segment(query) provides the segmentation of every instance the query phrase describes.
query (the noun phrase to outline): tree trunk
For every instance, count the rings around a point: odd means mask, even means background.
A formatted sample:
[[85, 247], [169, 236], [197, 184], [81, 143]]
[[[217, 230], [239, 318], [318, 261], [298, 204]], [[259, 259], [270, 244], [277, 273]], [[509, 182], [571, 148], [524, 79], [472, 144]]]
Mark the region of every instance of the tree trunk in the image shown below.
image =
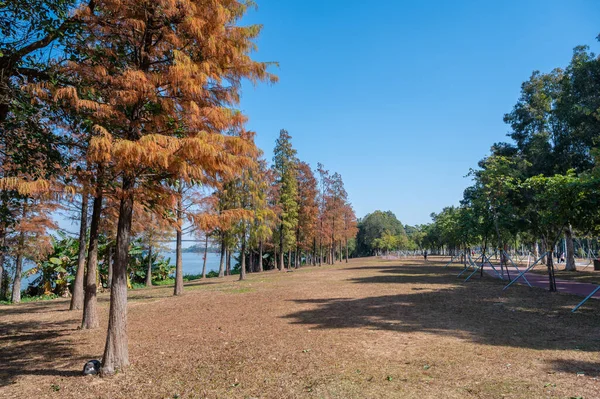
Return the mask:
[[287, 267], [288, 270], [291, 270], [292, 262], [292, 251], [290, 250], [288, 250], [288, 254]]
[[556, 284], [554, 272], [552, 245], [547, 239], [544, 239], [546, 245], [545, 247], [547, 252], [546, 259], [546, 263], [548, 271], [549, 281], [549, 292], [556, 292]]
[[282, 271], [284, 267], [284, 235], [283, 237], [284, 231], [284, 227], [282, 223], [280, 226], [280, 233], [279, 254], [279, 263], [278, 265], [279, 271]]
[[246, 242], [245, 231], [242, 235], [241, 242], [240, 263], [240, 275], [239, 280], [244, 280], [246, 277]]
[[249, 263], [248, 270], [251, 274], [252, 273], [256, 272], [255, 258], [255, 254], [252, 248], [251, 250], [250, 248], [248, 257]]
[[11, 302], [16, 304], [21, 302], [21, 286], [22, 270], [23, 258], [20, 253], [16, 255], [15, 266], [15, 273], [13, 283]]
[[24, 241], [24, 234], [22, 231], [19, 235], [18, 247], [18, 251], [15, 262], [15, 273], [13, 281], [13, 285], [11, 301], [13, 303], [21, 303], [21, 283], [22, 277], [23, 255], [20, 253], [23, 251]]
[[183, 281], [182, 258], [182, 240], [183, 218], [182, 214], [183, 210], [182, 198], [183, 194], [183, 184], [184, 183], [180, 182], [179, 189], [179, 194], [177, 202], [177, 209], [176, 213], [177, 219], [176, 244], [176, 271], [174, 293], [175, 297], [183, 294]]
[[258, 266], [258, 270], [259, 272], [263, 272], [264, 271], [263, 264], [263, 242], [261, 239], [259, 242], [259, 251]]
[[346, 236], [345, 242], [346, 258], [346, 263], [350, 262], [349, 261], [349, 250], [348, 243], [348, 239]]
[[90, 229], [90, 238], [87, 262], [87, 268], [85, 278], [86, 283], [85, 288], [85, 292], [82, 324], [81, 329], [94, 329], [99, 327], [99, 321], [97, 311], [97, 274], [98, 252], [98, 242], [100, 222], [102, 209], [103, 195], [101, 189], [99, 189], [93, 201], [93, 208]]
[[225, 241], [224, 234], [221, 234], [221, 249], [220, 262], [219, 273], [218, 277], [220, 278], [224, 277], [225, 263], [226, 254]]
[[108, 289], [111, 289], [112, 285], [113, 267], [113, 249], [112, 245], [108, 245], [108, 255], [107, 260], [108, 264], [108, 268], [107, 285]]
[[232, 250], [228, 249], [226, 251], [226, 276], [230, 276], [231, 274], [231, 251]]
[[148, 259], [147, 272], [145, 282], [146, 287], [152, 287], [152, 245], [149, 245], [148, 250]]
[[112, 283], [107, 337], [103, 360], [102, 375], [110, 375], [129, 365], [128, 350], [127, 319], [127, 269], [131, 227], [133, 211], [133, 195], [131, 191], [134, 186], [133, 178], [123, 177], [123, 192], [125, 196], [120, 202], [119, 216], [117, 229], [116, 250]]
[[202, 278], [205, 279], [206, 277], [206, 266], [207, 262], [208, 238], [208, 234], [206, 234], [205, 241], [204, 255], [203, 259]]
[[79, 310], [83, 308], [84, 294], [84, 282], [87, 239], [87, 234], [88, 202], [88, 194], [82, 195], [82, 200], [80, 222], [79, 241], [78, 262], [75, 280], [74, 279], [73, 293], [70, 304], [70, 310]]
[[565, 270], [570, 271], [576, 271], [575, 257], [574, 248], [572, 228], [570, 224], [565, 230], [566, 252], [566, 266]]
[[5, 247], [5, 235], [4, 230], [0, 230], [1, 231], [0, 236], [1, 236], [0, 243], [0, 300], [5, 300], [6, 294], [5, 279], [5, 275], [6, 271], [4, 267], [4, 263], [6, 258], [5, 253], [6, 248]]

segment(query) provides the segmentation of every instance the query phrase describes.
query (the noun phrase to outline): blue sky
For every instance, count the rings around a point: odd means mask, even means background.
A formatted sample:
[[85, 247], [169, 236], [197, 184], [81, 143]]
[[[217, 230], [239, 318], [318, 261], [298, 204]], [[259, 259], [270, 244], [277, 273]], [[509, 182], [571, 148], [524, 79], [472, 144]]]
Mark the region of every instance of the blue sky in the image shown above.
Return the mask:
[[240, 108], [250, 119], [248, 127], [258, 133], [257, 142], [270, 161], [275, 140], [281, 128], [289, 130], [300, 158], [314, 166], [321, 161], [329, 170], [341, 173], [351, 200], [359, 217], [377, 209], [392, 210], [404, 224], [429, 223], [429, 215], [448, 205], [457, 204], [470, 181], [463, 177], [485, 156], [494, 142], [505, 141], [508, 128], [502, 121], [504, 113], [509, 112], [518, 98], [521, 83], [535, 70], [547, 71], [567, 65], [575, 45], [587, 44], [596, 52], [600, 51], [596, 37], [600, 32], [600, 0], [409, 1], [383, 0], [372, 2], [353, 0], [257, 0], [259, 10], [250, 12], [243, 22], [264, 24], [255, 58], [262, 61], [278, 61], [281, 67], [273, 70], [281, 79], [276, 85], [245, 85]]

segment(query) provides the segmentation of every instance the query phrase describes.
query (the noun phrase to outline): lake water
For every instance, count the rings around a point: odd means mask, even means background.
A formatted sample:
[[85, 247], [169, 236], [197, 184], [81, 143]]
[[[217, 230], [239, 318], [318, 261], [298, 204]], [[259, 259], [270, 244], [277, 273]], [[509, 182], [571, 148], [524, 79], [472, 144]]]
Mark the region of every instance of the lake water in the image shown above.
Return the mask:
[[[188, 253], [184, 252], [182, 255], [182, 260], [183, 274], [202, 274], [203, 258], [203, 253]], [[216, 253], [209, 253], [207, 255], [207, 261], [206, 272], [215, 271], [219, 271], [220, 258], [220, 254]], [[166, 259], [170, 258], [170, 263], [175, 266], [176, 256], [174, 252], [170, 253], [161, 253]]]

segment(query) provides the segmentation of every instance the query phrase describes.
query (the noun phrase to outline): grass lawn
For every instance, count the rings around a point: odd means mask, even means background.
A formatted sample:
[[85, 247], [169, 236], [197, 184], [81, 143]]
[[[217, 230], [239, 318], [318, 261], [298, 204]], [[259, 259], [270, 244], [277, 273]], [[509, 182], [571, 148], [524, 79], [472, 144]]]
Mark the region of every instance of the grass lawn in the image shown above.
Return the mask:
[[247, 281], [239, 283], [236, 277], [187, 282], [185, 296], [173, 298], [171, 286], [130, 291], [129, 309], [129, 342], [131, 367], [109, 378], [79, 376], [86, 360], [101, 358], [105, 340], [109, 296], [99, 295], [101, 328], [94, 331], [78, 331], [81, 312], [68, 312], [68, 299], [0, 306], [0, 398], [404, 398], [600, 398], [600, 301], [591, 300], [574, 315], [569, 310], [582, 299], [578, 297], [519, 286], [502, 293], [502, 282], [489, 276], [464, 283], [455, 277], [460, 267], [441, 268], [442, 262], [434, 259], [425, 264], [420, 260], [384, 261], [372, 259], [360, 259], [334, 266], [310, 267], [287, 273], [271, 272], [249, 276]]

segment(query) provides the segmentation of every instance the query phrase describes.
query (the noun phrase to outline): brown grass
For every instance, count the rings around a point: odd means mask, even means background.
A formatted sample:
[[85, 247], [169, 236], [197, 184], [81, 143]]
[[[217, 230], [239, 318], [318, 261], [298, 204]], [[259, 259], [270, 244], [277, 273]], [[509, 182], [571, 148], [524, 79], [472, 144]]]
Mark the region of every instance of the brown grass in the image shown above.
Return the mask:
[[569, 311], [581, 298], [518, 286], [502, 293], [502, 282], [489, 277], [464, 283], [455, 277], [460, 268], [441, 269], [441, 262], [431, 261], [425, 266], [421, 260], [389, 261], [362, 259], [343, 265], [304, 269], [291, 273], [268, 272], [261, 275], [250, 275], [247, 282], [237, 282], [235, 277], [188, 283], [184, 297], [172, 297], [170, 286], [130, 292], [129, 325], [131, 367], [111, 378], [79, 376], [84, 362], [102, 355], [107, 318], [108, 296], [100, 295], [101, 330], [77, 331], [81, 314], [67, 311], [68, 301], [61, 300], [0, 307], [0, 397], [13, 398], [440, 398], [538, 398], [600, 397], [600, 301], [591, 301], [575, 315]]

